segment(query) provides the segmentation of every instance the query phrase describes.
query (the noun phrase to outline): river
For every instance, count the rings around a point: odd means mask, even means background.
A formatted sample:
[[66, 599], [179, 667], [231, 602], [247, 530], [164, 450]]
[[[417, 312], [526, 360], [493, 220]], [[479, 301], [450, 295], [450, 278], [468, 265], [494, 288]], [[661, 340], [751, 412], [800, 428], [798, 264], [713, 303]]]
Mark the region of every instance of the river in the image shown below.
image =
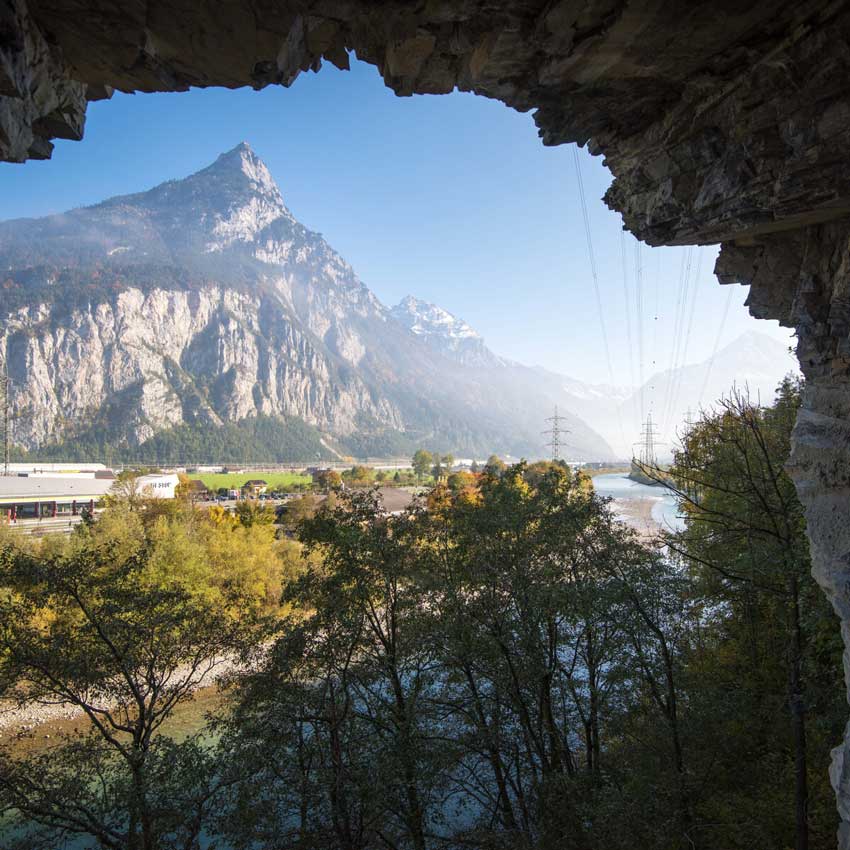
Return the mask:
[[672, 492], [666, 488], [647, 485], [632, 481], [625, 473], [609, 473], [593, 477], [594, 488], [599, 495], [613, 498], [612, 507], [616, 516], [642, 533], [651, 534], [661, 530], [681, 530], [684, 526], [684, 521], [679, 514], [676, 500]]

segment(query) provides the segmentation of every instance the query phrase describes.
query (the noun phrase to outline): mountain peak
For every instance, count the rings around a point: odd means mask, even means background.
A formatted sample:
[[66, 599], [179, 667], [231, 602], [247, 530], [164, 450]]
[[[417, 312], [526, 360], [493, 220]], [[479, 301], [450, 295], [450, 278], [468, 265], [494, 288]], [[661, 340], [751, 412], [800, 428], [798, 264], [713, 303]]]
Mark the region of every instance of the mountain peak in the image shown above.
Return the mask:
[[207, 175], [221, 176], [226, 175], [240, 175], [249, 181], [251, 191], [283, 202], [279, 188], [265, 163], [254, 151], [248, 142], [243, 141], [230, 150], [220, 154], [210, 166], [198, 172], [196, 176]]
[[415, 334], [428, 337], [433, 336], [454, 339], [481, 339], [480, 335], [466, 322], [438, 306], [407, 294], [392, 310], [393, 316]]

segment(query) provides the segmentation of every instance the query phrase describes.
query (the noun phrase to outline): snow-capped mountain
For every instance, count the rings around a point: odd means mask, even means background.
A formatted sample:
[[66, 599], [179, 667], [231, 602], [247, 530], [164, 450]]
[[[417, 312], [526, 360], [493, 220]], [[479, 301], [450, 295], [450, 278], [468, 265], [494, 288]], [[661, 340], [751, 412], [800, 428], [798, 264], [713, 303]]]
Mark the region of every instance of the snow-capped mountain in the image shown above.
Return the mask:
[[416, 335], [425, 337], [434, 336], [441, 338], [457, 340], [474, 339], [481, 339], [480, 335], [468, 323], [436, 305], [429, 303], [408, 295], [397, 305], [392, 310], [392, 315]]
[[73, 438], [76, 447], [90, 437], [131, 448], [184, 428], [197, 429], [191, 445], [209, 444], [232, 423], [276, 417], [315, 433], [316, 441], [343, 453], [380, 455], [425, 446], [478, 457], [493, 452], [534, 457], [544, 454], [543, 421], [557, 402], [567, 413], [575, 458], [601, 459], [612, 455], [607, 443], [565, 405], [558, 381], [496, 357], [470, 326], [435, 307], [414, 301], [389, 311], [320, 235], [307, 229], [292, 215], [266, 165], [243, 143], [193, 176], [48, 218], [0, 222], [0, 264], [7, 270], [0, 307], [0, 367], [9, 367], [16, 441], [31, 450]]
[[408, 295], [391, 310], [391, 315], [412, 333], [419, 337], [435, 350], [452, 358], [466, 365], [481, 366], [497, 366], [504, 362], [487, 347], [479, 333], [466, 322], [440, 307]]

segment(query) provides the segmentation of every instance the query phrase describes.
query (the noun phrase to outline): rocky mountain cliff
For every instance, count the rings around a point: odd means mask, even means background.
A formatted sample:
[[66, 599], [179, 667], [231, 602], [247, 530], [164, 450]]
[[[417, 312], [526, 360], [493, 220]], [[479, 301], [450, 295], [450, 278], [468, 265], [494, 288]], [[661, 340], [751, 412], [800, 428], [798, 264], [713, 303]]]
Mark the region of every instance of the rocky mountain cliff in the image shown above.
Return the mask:
[[437, 352], [465, 365], [476, 366], [498, 367], [506, 363], [487, 347], [482, 337], [466, 322], [438, 306], [408, 295], [390, 311], [393, 317]]
[[[0, 368], [7, 367], [11, 379], [15, 442], [32, 451], [63, 443], [70, 447], [96, 432], [100, 441], [127, 447], [142, 446], [164, 432], [189, 427], [210, 433], [231, 423], [269, 417], [306, 425], [328, 452], [387, 454], [422, 445], [478, 456], [493, 452], [534, 457], [544, 453], [542, 423], [562, 394], [543, 380], [524, 380], [532, 371], [497, 358], [469, 326], [432, 306], [409, 298], [392, 311], [384, 307], [325, 240], [296, 221], [263, 162], [243, 143], [195, 175], [89, 207], [37, 220], [16, 220], [0, 224], [0, 267], [7, 269], [0, 287]], [[575, 415], [569, 415], [571, 455], [599, 460], [612, 454], [607, 442]]]

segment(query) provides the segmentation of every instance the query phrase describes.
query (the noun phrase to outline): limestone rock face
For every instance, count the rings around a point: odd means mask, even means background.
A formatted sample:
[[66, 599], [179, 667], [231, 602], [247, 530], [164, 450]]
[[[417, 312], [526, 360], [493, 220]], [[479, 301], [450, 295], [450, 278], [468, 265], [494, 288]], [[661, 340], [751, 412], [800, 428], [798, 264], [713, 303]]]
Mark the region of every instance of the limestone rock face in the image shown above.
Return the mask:
[[15, 437], [30, 449], [64, 436], [69, 423], [82, 422], [110, 403], [120, 419], [112, 421], [130, 441], [140, 443], [158, 431], [186, 422], [215, 424], [263, 414], [296, 416], [342, 437], [355, 430], [357, 413], [367, 414], [401, 430], [403, 418], [391, 403], [374, 404], [364, 383], [356, 378], [342, 383], [332, 381], [326, 357], [299, 328], [282, 317], [263, 326], [257, 317], [275, 311], [275, 303], [218, 285], [195, 292], [127, 288], [108, 302], [83, 306], [61, 317], [61, 328], [51, 310], [41, 304], [20, 310], [5, 320], [0, 339], [0, 349], [7, 350], [9, 375], [19, 388], [13, 395], [19, 422]]
[[[540, 424], [556, 402], [565, 406], [560, 380], [530, 382], [531, 370], [496, 358], [470, 326], [429, 304], [432, 316], [447, 318], [459, 340], [475, 345], [476, 358], [434, 345], [384, 306], [324, 239], [296, 221], [263, 162], [244, 142], [198, 173], [139, 193], [44, 219], [0, 223], [0, 267], [9, 270], [0, 304], [0, 367], [10, 370], [16, 441], [31, 449], [72, 436], [78, 427], [95, 424], [117, 442], [133, 447], [165, 429], [186, 423], [211, 426], [262, 415], [299, 418], [342, 445], [388, 445], [386, 436], [483, 456], [494, 450], [533, 457], [544, 451]], [[613, 454], [603, 438], [575, 415], [570, 422], [579, 456], [597, 459]]]
[[82, 139], [87, 99], [95, 99], [95, 88], [91, 89], [91, 97], [87, 98], [87, 86], [70, 76], [60, 48], [54, 41], [48, 42], [43, 32], [33, 20], [25, 0], [8, 0], [0, 6], [0, 150], [4, 159], [17, 162], [48, 158], [52, 151], [51, 138]]

